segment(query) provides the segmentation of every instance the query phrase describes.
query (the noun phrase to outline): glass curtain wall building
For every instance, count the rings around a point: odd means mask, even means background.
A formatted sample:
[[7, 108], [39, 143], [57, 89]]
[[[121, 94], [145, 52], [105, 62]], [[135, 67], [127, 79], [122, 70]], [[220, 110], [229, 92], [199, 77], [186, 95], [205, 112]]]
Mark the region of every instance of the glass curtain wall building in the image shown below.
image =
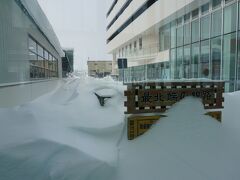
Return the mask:
[[[125, 81], [129, 82], [134, 81], [154, 80], [175, 79], [183, 79], [200, 78], [216, 80], [222, 80], [226, 81], [226, 91], [231, 91], [240, 90], [240, 22], [240, 5], [238, 0], [204, 0], [190, 1], [187, 5], [185, 1], [182, 5], [179, 1], [173, 0], [168, 3], [175, 7], [175, 11], [171, 6], [172, 12], [163, 12], [156, 15], [158, 19], [152, 27], [144, 27], [144, 31], [136, 33], [129, 38], [129, 41], [120, 43], [114, 42], [121, 40], [116, 37], [108, 43], [109, 52], [112, 53], [115, 58], [122, 57], [128, 58], [129, 69], [125, 69]], [[159, 9], [168, 5], [161, 1], [156, 1], [153, 6], [146, 10], [145, 14], [142, 18], [152, 11], [156, 14]], [[137, 51], [130, 50], [129, 44], [133, 44], [141, 37], [141, 50], [139, 46]], [[149, 45], [149, 34], [153, 34], [156, 41], [152, 40], [153, 43]], [[126, 31], [118, 36], [125, 36]], [[134, 27], [134, 25], [130, 25], [129, 29]], [[147, 16], [149, 22], [151, 17]], [[148, 26], [148, 22], [146, 25], [142, 24], [142, 26]], [[135, 25], [139, 21], [135, 20]], [[121, 47], [126, 45], [126, 49]], [[142, 58], [144, 63], [140, 63]], [[160, 18], [165, 14], [164, 18]], [[110, 30], [108, 30], [110, 35]]]
[[0, 71], [0, 86], [4, 86], [10, 84], [15, 84], [33, 82], [40, 80], [42, 81], [62, 77], [61, 63], [61, 59], [64, 55], [61, 46], [55, 33], [46, 16], [43, 12], [37, 1], [38, 0], [1, 0], [0, 3]]

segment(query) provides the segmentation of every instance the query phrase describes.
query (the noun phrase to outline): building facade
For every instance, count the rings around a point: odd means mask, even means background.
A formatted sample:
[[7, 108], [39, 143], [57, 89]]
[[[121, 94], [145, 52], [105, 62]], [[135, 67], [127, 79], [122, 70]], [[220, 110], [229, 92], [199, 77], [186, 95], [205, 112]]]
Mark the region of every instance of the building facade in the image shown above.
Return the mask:
[[87, 62], [88, 68], [88, 76], [100, 78], [102, 78], [112, 74], [112, 61], [89, 61]]
[[65, 55], [62, 59], [62, 75], [63, 77], [67, 77], [67, 74], [74, 72], [74, 49], [63, 49], [63, 50], [65, 54]]
[[47, 18], [41, 9], [37, 1], [38, 0], [1, 0], [0, 5], [0, 65], [0, 84], [7, 83], [14, 83], [41, 80], [61, 77], [61, 56], [64, 55], [59, 42]]
[[118, 72], [116, 63], [118, 58], [128, 58], [128, 67], [125, 71], [125, 81], [129, 82], [134, 81], [155, 80], [200, 78], [226, 81], [226, 91], [231, 91], [240, 90], [240, 13], [240, 5], [238, 0], [141, 0], [114, 0], [112, 5], [107, 14], [107, 42], [108, 52], [113, 54], [114, 64], [114, 71]]
[[53, 29], [38, 3], [37, 0], [1, 0], [0, 3], [0, 100], [1, 98], [0, 106], [8, 106], [15, 105], [29, 101], [55, 88], [58, 83], [58, 81], [62, 76], [62, 63], [61, 59], [64, 55], [57, 37], [53, 30]]

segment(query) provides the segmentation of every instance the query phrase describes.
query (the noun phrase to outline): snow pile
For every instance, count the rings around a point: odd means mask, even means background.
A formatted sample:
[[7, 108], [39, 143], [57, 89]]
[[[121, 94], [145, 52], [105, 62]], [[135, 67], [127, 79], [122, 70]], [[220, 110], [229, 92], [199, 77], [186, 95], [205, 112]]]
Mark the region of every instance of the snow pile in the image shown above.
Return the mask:
[[[102, 87], [102, 81], [91, 79], [83, 79], [73, 78], [63, 83], [61, 87], [54, 92], [46, 95], [30, 103], [11, 109], [0, 109], [0, 179], [9, 180], [30, 180], [67, 179], [71, 180], [80, 179], [102, 179], [106, 180], [114, 171], [117, 160], [117, 142], [122, 133], [124, 116], [122, 104], [123, 102], [122, 86], [117, 83], [110, 81], [106, 81]], [[112, 93], [114, 92], [114, 98], [107, 101], [105, 107], [101, 107], [96, 97], [93, 93], [96, 89], [107, 89], [111, 89]]]
[[[234, 131], [227, 126], [228, 122], [227, 121], [232, 117], [228, 115], [228, 119], [224, 119], [224, 124], [220, 123], [211, 117], [203, 115], [205, 111], [201, 102], [199, 99], [188, 97], [176, 105], [167, 113], [168, 117], [162, 119], [149, 131], [143, 136], [133, 141], [124, 141], [120, 146], [120, 154], [119, 169], [116, 180], [144, 180], [148, 179], [181, 180], [205, 180], [224, 180], [228, 179], [235, 180], [240, 180], [240, 173], [239, 169], [240, 165], [240, 156], [238, 155], [240, 151], [240, 131], [240, 122]], [[226, 109], [227, 111], [230, 107], [228, 105]]]
[[[225, 95], [225, 108], [223, 114], [223, 124], [218, 122], [210, 117], [204, 115], [205, 111], [199, 99], [189, 97], [178, 103], [166, 113], [167, 117], [160, 120], [152, 129], [142, 136], [132, 141], [127, 141], [127, 130], [124, 113], [123, 103], [124, 99], [123, 92], [125, 87], [109, 78], [100, 79], [74, 77], [65, 81], [60, 88], [30, 103], [10, 109], [0, 109], [0, 179], [7, 180], [89, 180], [157, 180], [161, 179], [166, 180], [203, 180], [224, 180], [228, 179], [235, 180], [240, 180], [240, 155], [240, 128], [238, 108], [240, 103], [240, 92]], [[106, 101], [105, 107], [100, 106], [94, 92], [113, 97]]]

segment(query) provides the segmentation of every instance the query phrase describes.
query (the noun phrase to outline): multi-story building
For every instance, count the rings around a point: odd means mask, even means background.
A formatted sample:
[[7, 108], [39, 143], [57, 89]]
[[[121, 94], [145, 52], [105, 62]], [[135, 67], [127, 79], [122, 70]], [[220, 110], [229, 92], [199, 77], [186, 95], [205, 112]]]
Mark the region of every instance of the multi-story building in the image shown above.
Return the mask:
[[0, 105], [10, 105], [24, 102], [32, 99], [54, 88], [60, 77], [62, 77], [62, 64], [61, 59], [64, 55], [57, 37], [53, 30], [53, 29], [38, 3], [37, 0], [1, 0], [0, 3], [0, 97], [1, 101]]
[[226, 91], [240, 90], [240, 5], [238, 0], [114, 0], [107, 14], [107, 42], [108, 52], [113, 55], [114, 63], [113, 61], [114, 72], [118, 71], [116, 62], [118, 58], [128, 58], [128, 67], [125, 71], [125, 81], [162, 80], [166, 79], [203, 78], [226, 81]]
[[89, 61], [87, 62], [88, 68], [88, 76], [96, 77], [101, 78], [112, 74], [112, 61]]

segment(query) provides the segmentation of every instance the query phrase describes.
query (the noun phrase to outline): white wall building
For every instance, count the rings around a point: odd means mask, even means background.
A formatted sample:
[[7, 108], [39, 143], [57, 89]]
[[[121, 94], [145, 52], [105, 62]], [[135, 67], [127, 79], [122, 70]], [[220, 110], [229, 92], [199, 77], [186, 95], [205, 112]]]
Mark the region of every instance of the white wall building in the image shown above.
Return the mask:
[[226, 80], [226, 91], [240, 90], [240, 47], [239, 32], [240, 28], [239, 17], [239, 0], [114, 0], [107, 14], [107, 44], [108, 52], [113, 55], [115, 73], [117, 73], [117, 58], [128, 58], [128, 69], [125, 70], [125, 81], [132, 81], [153, 80], [191, 78], [205, 78], [217, 80]]

